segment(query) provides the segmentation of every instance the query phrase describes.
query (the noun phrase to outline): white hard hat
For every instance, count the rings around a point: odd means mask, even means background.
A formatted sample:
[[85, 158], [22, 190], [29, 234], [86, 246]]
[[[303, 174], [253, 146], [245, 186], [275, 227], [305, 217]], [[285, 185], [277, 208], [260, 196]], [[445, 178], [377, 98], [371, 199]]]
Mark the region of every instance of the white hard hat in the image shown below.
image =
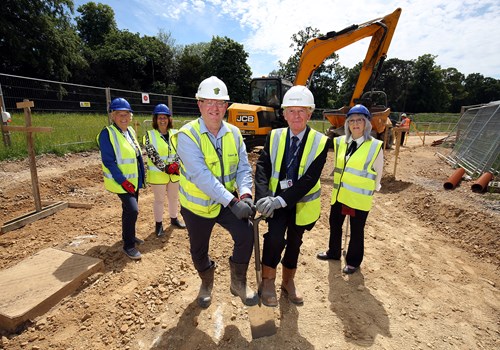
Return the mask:
[[401, 116], [403, 117], [407, 117], [406, 113], [402, 113]]
[[203, 99], [230, 100], [228, 93], [227, 87], [224, 82], [215, 76], [211, 76], [200, 83], [198, 90], [195, 96], [198, 100]]
[[301, 85], [296, 85], [291, 88], [285, 93], [281, 107], [283, 108], [296, 106], [299, 107], [309, 107], [314, 109], [315, 107], [314, 99], [313, 95], [310, 90], [306, 87]]
[[2, 121], [5, 123], [11, 122], [11, 116], [9, 112], [6, 112], [2, 111], [1, 113], [2, 117]]

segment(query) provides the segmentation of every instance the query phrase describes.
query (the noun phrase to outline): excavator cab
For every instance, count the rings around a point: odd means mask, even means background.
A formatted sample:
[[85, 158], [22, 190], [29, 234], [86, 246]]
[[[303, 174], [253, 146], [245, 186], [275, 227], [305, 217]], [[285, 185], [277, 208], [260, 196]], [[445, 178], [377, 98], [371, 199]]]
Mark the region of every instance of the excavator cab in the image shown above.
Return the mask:
[[264, 144], [267, 135], [272, 129], [286, 126], [281, 105], [284, 94], [294, 85], [289, 81], [275, 77], [253, 78], [250, 84], [250, 104], [233, 103], [228, 109], [228, 122], [238, 127], [248, 148]]

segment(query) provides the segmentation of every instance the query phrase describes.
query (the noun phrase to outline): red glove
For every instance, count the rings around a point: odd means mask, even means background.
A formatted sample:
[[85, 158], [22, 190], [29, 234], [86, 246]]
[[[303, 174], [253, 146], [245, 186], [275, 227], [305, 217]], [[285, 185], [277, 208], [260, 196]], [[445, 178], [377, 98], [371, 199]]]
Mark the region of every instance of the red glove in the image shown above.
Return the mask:
[[135, 188], [133, 184], [130, 181], [126, 180], [122, 182], [121, 186], [129, 193], [133, 195], [135, 195]]
[[167, 174], [172, 174], [179, 175], [179, 164], [176, 162], [169, 164], [167, 170]]

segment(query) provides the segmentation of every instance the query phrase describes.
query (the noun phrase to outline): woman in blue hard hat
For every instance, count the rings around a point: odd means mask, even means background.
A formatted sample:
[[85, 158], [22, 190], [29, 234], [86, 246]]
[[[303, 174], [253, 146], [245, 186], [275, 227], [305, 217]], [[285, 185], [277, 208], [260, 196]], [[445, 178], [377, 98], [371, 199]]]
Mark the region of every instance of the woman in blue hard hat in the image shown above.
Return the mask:
[[317, 257], [322, 260], [340, 260], [341, 254], [342, 228], [345, 217], [349, 216], [351, 231], [350, 239], [346, 257], [346, 265], [342, 271], [347, 274], [351, 274], [357, 271], [363, 259], [364, 251], [364, 229], [367, 217], [372, 205], [374, 191], [381, 188], [380, 182], [383, 168], [383, 159], [382, 142], [370, 136], [371, 128], [371, 115], [368, 109], [362, 105], [356, 105], [349, 110], [344, 127], [345, 135], [333, 139], [335, 164], [334, 171], [334, 181], [331, 200], [329, 249], [325, 252], [318, 253]]
[[138, 215], [138, 205], [139, 189], [143, 187], [145, 175], [141, 149], [133, 128], [129, 126], [133, 112], [128, 101], [123, 98], [115, 98], [111, 103], [109, 109], [113, 123], [102, 130], [98, 136], [98, 142], [101, 153], [102, 165], [104, 176], [104, 185], [107, 190], [118, 195], [122, 203], [122, 228], [123, 252], [130, 258], [136, 260], [141, 259], [141, 254], [134, 245], [144, 243], [136, 237], [136, 223]]
[[151, 186], [154, 196], [153, 212], [155, 220], [155, 232], [158, 237], [164, 236], [163, 220], [163, 216], [165, 197], [168, 196], [168, 205], [171, 225], [181, 228], [185, 228], [185, 224], [178, 219], [179, 177], [180, 179], [179, 166], [179, 161], [173, 141], [172, 136], [178, 131], [173, 128], [173, 121], [170, 110], [165, 104], [159, 104], [154, 107], [152, 124], [153, 129], [148, 131], [143, 138], [143, 142], [148, 156], [147, 167], [147, 181]]

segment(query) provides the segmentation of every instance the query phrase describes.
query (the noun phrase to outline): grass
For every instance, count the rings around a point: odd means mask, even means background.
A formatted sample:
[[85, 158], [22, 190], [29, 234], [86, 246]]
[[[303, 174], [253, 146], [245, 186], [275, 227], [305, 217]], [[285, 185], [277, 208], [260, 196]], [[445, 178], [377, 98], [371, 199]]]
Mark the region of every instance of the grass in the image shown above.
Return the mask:
[[[32, 126], [49, 127], [53, 128], [52, 132], [40, 132], [32, 134], [36, 155], [51, 153], [58, 155], [87, 151], [98, 150], [96, 136], [108, 123], [108, 114], [48, 113], [38, 113], [32, 111]], [[10, 148], [4, 145], [0, 149], [0, 160], [25, 159], [28, 155], [26, 132], [9, 132]], [[418, 114], [414, 119], [418, 125], [422, 123], [441, 124], [441, 128], [449, 128], [450, 123], [456, 124], [458, 120], [457, 115]], [[131, 125], [135, 128], [140, 141], [147, 130], [151, 128], [151, 115], [134, 115]], [[321, 132], [325, 132], [330, 125], [328, 121], [315, 119], [308, 122], [311, 127]], [[26, 121], [23, 113], [13, 113], [11, 125], [24, 126]], [[174, 127], [178, 129], [187, 122], [196, 118], [198, 116], [182, 117], [174, 116]], [[434, 127], [429, 127], [430, 131], [435, 131]]]

